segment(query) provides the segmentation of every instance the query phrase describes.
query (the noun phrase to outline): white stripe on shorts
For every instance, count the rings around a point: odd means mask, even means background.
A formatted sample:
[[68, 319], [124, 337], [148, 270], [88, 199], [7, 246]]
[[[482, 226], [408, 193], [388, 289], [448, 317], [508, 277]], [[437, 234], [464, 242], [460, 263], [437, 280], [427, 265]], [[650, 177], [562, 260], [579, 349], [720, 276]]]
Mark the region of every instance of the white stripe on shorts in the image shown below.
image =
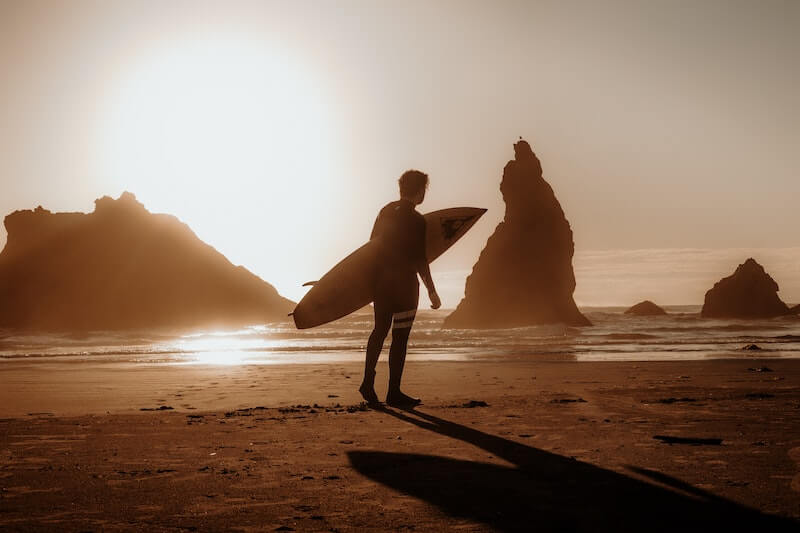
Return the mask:
[[392, 318], [396, 321], [398, 320], [409, 319], [413, 320], [415, 316], [417, 311], [415, 310], [411, 310], [409, 311], [394, 313]]

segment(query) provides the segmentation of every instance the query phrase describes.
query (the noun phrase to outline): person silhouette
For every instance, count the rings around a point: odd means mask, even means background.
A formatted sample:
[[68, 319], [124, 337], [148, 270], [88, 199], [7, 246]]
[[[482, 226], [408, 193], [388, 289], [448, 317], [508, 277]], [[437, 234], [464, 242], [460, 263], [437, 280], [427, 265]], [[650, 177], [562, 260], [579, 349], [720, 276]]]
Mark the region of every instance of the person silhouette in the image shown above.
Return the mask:
[[414, 208], [424, 200], [429, 181], [427, 174], [417, 170], [408, 170], [398, 179], [400, 199], [389, 203], [381, 209], [374, 224], [370, 240], [376, 241], [379, 249], [380, 262], [374, 281], [374, 328], [367, 343], [364, 378], [359, 390], [364, 400], [370, 404], [379, 403], [374, 387], [375, 371], [384, 341], [391, 326], [392, 338], [389, 354], [389, 383], [386, 404], [396, 407], [411, 407], [420, 404], [421, 400], [404, 394], [400, 387], [406, 356], [407, 344], [418, 306], [419, 290], [418, 273], [427, 287], [432, 309], [439, 309], [441, 303], [431, 276], [426, 255], [426, 219]]

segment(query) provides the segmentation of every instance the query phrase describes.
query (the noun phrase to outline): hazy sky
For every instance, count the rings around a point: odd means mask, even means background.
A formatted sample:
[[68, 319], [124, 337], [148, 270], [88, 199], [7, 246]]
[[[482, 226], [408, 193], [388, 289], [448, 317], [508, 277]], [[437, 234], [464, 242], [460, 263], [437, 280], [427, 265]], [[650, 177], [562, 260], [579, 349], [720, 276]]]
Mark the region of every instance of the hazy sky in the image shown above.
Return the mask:
[[[629, 304], [645, 297], [700, 303], [709, 282], [729, 273], [750, 254], [760, 260], [781, 285], [784, 300], [800, 301], [800, 100], [800, 1], [679, 0], [555, 2], [380, 1], [254, 2], [60, 2], [0, 0], [0, 214], [41, 205], [54, 211], [92, 211], [94, 198], [130, 190], [152, 211], [174, 213], [207, 242], [297, 300], [304, 293], [299, 284], [316, 278], [367, 238], [377, 210], [396, 196], [396, 177], [411, 166], [429, 172], [432, 183], [421, 212], [464, 204], [491, 209], [467, 237], [433, 266], [434, 277], [446, 287], [445, 306], [456, 305], [464, 278], [504, 211], [498, 187], [504, 163], [513, 156], [512, 144], [520, 135], [530, 141], [572, 225], [576, 244], [577, 301], [584, 304]], [[675, 264], [704, 276], [676, 276]]]

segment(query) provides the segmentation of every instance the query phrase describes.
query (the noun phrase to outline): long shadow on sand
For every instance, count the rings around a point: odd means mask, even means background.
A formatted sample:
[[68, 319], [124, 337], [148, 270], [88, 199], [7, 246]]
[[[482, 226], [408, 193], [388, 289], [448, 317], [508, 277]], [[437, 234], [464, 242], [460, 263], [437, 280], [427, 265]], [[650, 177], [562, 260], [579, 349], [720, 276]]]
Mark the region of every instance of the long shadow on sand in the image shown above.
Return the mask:
[[632, 471], [658, 485], [492, 435], [415, 410], [404, 412], [387, 409], [383, 410], [386, 414], [417, 426], [476, 446], [515, 465], [510, 467], [429, 455], [367, 451], [348, 452], [350, 462], [359, 473], [382, 484], [435, 505], [450, 516], [478, 521], [501, 531], [741, 531], [798, 531], [798, 522], [764, 514], [719, 497], [659, 472], [631, 467]]

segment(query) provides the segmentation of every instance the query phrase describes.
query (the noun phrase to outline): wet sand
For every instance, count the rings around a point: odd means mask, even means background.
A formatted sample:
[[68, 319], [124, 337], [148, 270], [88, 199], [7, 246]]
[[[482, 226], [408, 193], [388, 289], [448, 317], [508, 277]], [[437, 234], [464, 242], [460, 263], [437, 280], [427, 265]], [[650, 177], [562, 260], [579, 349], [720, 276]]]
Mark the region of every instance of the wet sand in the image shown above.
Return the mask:
[[[0, 372], [0, 530], [54, 530], [243, 531], [753, 531], [798, 530], [800, 521], [800, 361], [750, 359], [650, 363], [488, 362], [408, 363], [404, 385], [407, 392], [422, 396], [425, 403], [414, 411], [364, 409], [356, 391], [362, 372], [359, 364], [255, 366], [159, 366], [3, 363]], [[380, 364], [377, 390], [384, 393], [387, 367]]]

